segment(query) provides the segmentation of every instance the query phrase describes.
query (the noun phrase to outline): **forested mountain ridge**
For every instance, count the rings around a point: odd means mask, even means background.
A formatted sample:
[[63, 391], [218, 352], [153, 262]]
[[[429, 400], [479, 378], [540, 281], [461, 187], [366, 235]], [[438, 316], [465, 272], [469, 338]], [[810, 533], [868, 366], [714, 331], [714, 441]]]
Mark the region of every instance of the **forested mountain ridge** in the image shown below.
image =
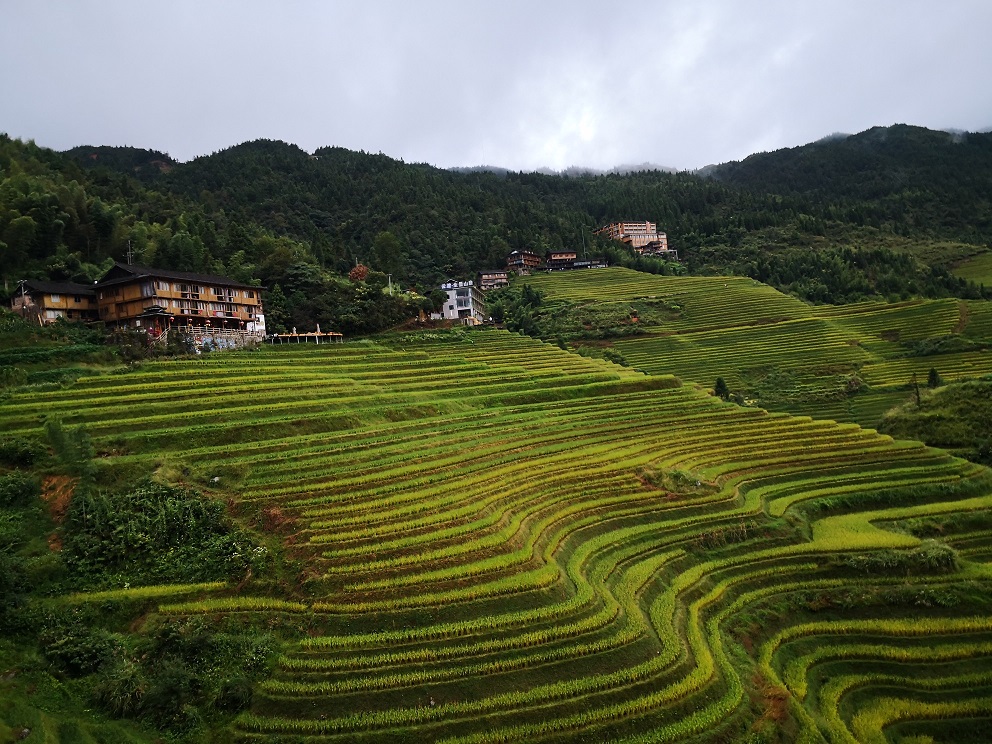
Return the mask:
[[756, 192], [806, 197], [828, 207], [821, 215], [858, 222], [872, 219], [891, 223], [899, 234], [921, 233], [966, 240], [989, 241], [992, 235], [992, 133], [944, 132], [900, 124], [889, 127], [875, 127], [856, 135], [826, 138], [808, 145], [752, 155], [744, 160], [708, 168], [705, 175], [726, 184], [745, 188]]
[[[815, 302], [846, 302], [868, 296], [978, 296], [983, 290], [949, 275], [954, 260], [988, 251], [992, 208], [988, 192], [992, 180], [991, 135], [950, 135], [909, 127], [894, 127], [718, 166], [711, 177], [659, 171], [566, 177], [529, 173], [455, 172], [331, 146], [309, 153], [289, 143], [267, 140], [248, 142], [181, 164], [159, 151], [109, 147], [79, 147], [62, 154], [0, 135], [0, 258], [6, 284], [24, 277], [85, 280], [95, 278], [108, 261], [123, 259], [129, 248], [139, 264], [225, 274], [280, 290], [273, 294], [308, 302], [359, 262], [425, 294], [444, 279], [469, 277], [478, 270], [500, 266], [509, 250], [525, 248], [542, 253], [564, 247], [650, 272], [743, 273]], [[678, 265], [631, 256], [616, 244], [591, 234], [595, 227], [617, 219], [650, 219], [666, 232], [685, 263]], [[286, 310], [303, 324], [321, 316], [308, 307]], [[846, 186], [853, 178], [862, 190]]]

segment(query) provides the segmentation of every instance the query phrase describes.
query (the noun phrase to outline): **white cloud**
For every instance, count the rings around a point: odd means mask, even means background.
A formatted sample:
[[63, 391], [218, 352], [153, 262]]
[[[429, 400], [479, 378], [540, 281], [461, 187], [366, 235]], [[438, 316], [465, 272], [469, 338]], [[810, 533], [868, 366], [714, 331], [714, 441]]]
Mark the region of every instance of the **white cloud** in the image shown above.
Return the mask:
[[257, 0], [142, 2], [99, 0], [65, 3], [7, 0], [0, 35], [0, 130], [62, 150], [77, 144], [125, 144], [163, 149], [184, 160], [260, 136], [282, 139], [309, 149], [336, 144], [444, 166], [485, 163], [522, 169], [576, 165], [599, 167], [645, 161], [685, 168], [744, 157], [754, 150], [799, 145], [836, 131], [856, 131], [897, 122], [976, 129], [992, 126], [992, 101], [983, 92], [992, 69], [992, 47], [984, 39], [992, 21], [992, 6], [983, 0], [953, 0], [940, 4], [910, 0], [837, 0], [812, 4], [770, 0], [622, 0], [608, 6], [589, 0], [461, 2], [456, 0], [268, 3]]

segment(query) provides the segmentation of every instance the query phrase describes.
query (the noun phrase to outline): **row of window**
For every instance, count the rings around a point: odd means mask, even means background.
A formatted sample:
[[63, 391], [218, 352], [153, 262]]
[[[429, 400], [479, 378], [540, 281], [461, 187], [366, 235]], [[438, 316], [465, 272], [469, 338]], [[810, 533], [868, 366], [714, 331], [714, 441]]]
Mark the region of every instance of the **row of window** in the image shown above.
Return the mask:
[[[59, 294], [50, 294], [50, 302], [54, 304], [55, 303], [60, 303], [62, 300], [62, 296]], [[83, 297], [79, 295], [73, 295], [73, 302], [79, 304], [83, 304]], [[87, 298], [88, 303], [92, 303], [92, 298]]]
[[45, 311], [45, 316], [46, 320], [55, 320], [62, 317], [69, 319], [83, 319], [93, 317], [90, 311], [68, 309], [64, 311], [60, 309], [49, 309]]
[[[255, 290], [239, 290], [228, 287], [212, 287], [211, 292], [216, 297], [235, 298], [242, 297], [246, 299], [255, 299]], [[204, 289], [201, 285], [176, 283], [172, 285], [172, 290], [187, 294], [197, 295], [204, 294]], [[165, 291], [169, 290], [169, 282], [156, 282], [156, 287], [161, 290]]]
[[[214, 288], [212, 293], [217, 297], [232, 303], [236, 298], [255, 299], [255, 290], [240, 290]], [[169, 291], [169, 284], [165, 282], [150, 282], [140, 285], [141, 297], [145, 298], [157, 296], [157, 291]], [[180, 292], [182, 298], [188, 300], [199, 300], [201, 287], [195, 285], [175, 284], [173, 291]], [[111, 289], [99, 291], [99, 299], [105, 299], [111, 297], [121, 297], [121, 287], [115, 287]], [[52, 302], [60, 302], [60, 295], [52, 294], [51, 298]], [[77, 296], [74, 301], [81, 302], [81, 297]]]

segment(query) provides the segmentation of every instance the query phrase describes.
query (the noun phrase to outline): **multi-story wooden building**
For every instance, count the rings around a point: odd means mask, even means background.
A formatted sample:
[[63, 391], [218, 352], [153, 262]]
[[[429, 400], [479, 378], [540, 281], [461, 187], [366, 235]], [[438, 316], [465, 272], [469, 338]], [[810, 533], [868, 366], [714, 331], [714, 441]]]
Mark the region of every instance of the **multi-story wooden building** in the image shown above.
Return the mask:
[[240, 329], [261, 335], [265, 333], [264, 315], [260, 288], [220, 276], [149, 268], [117, 263], [95, 286], [100, 320], [115, 326], [166, 328], [172, 325]]
[[88, 285], [70, 282], [55, 282], [36, 280], [25, 280], [20, 283], [17, 293], [11, 299], [11, 308], [24, 317], [33, 319], [43, 324], [53, 323], [59, 319], [91, 321], [98, 318], [97, 296], [94, 285]]
[[478, 276], [479, 289], [485, 291], [509, 286], [509, 270], [489, 270], [480, 272]]
[[519, 274], [525, 274], [538, 267], [541, 263], [541, 259], [537, 254], [527, 250], [516, 250], [507, 255], [507, 268]]
[[546, 263], [548, 270], [560, 270], [573, 268], [574, 263], [578, 257], [576, 251], [552, 251], [548, 256]]

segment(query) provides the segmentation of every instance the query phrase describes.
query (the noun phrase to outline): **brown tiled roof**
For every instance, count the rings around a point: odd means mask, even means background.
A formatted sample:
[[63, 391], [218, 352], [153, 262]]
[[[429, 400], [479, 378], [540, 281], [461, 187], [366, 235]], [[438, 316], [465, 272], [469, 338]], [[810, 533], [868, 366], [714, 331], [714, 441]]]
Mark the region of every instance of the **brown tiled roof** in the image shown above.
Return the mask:
[[184, 281], [198, 284], [211, 285], [224, 285], [259, 290], [263, 288], [234, 280], [230, 278], [217, 275], [202, 274], [116, 263], [108, 274], [116, 269], [122, 270], [131, 276], [107, 280], [106, 276], [98, 282], [98, 286], [107, 286], [132, 281], [137, 278], [146, 278], [153, 279], [157, 278]]
[[80, 295], [95, 296], [95, 285], [90, 285], [71, 282], [57, 282], [42, 280], [25, 280], [24, 284], [27, 289], [52, 294]]

